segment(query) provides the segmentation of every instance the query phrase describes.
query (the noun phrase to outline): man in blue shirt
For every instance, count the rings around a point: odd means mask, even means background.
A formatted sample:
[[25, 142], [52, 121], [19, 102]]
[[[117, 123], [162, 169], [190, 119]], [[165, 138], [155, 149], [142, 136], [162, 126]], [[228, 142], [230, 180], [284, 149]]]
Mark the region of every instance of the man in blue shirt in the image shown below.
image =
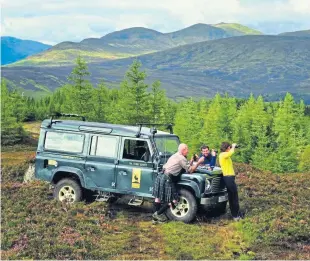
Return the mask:
[[210, 153], [209, 146], [203, 145], [201, 148], [201, 153], [199, 157], [199, 158], [203, 156], [204, 156], [204, 162], [202, 164], [208, 164], [211, 166], [209, 167], [214, 167], [216, 163], [216, 153], [214, 149], [212, 149], [212, 153], [211, 151]]

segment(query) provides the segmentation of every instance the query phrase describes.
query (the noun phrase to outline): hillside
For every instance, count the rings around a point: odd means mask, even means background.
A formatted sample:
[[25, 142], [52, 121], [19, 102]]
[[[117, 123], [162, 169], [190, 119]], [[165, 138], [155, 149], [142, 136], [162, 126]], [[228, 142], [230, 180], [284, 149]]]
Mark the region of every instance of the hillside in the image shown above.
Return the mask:
[[2, 147], [2, 166], [1, 199], [2, 207], [1, 230], [1, 255], [4, 260], [21, 260], [28, 259], [43, 260], [50, 259], [61, 260], [65, 259], [84, 260], [198, 260], [206, 259], [233, 260], [310, 260], [309, 224], [310, 184], [309, 173], [298, 173], [278, 175], [260, 171], [244, 164], [235, 164], [241, 209], [246, 212], [245, 219], [237, 223], [232, 221], [229, 214], [220, 215], [215, 212], [200, 212], [193, 224], [185, 224], [177, 221], [154, 226], [151, 222], [152, 207], [150, 203], [137, 207], [126, 205], [127, 200], [119, 200], [113, 204], [95, 202], [90, 198], [73, 206], [54, 201], [48, 184], [40, 181], [23, 182], [26, 170], [36, 147], [28, 147], [25, 143], [24, 147]]
[[286, 36], [290, 36], [303, 37], [310, 37], [310, 30], [301, 30], [303, 31], [288, 32], [282, 33], [278, 35]]
[[235, 23], [219, 23], [219, 24], [212, 25], [215, 26], [215, 27], [223, 29], [231, 35], [235, 36], [248, 35], [259, 35], [263, 34], [261, 32], [243, 25]]
[[39, 53], [46, 50], [52, 46], [48, 45], [35, 41], [18, 39], [18, 38], [7, 36], [1, 36], [1, 65], [4, 65], [16, 62], [29, 56], [32, 55]]
[[[291, 92], [296, 98], [302, 98], [310, 104], [310, 39], [304, 38], [277, 36], [243, 36], [203, 42], [178, 47], [156, 53], [139, 56], [139, 60], [141, 61], [149, 76], [149, 82], [159, 79], [170, 97], [206, 96], [211, 97], [218, 93], [226, 93], [239, 97], [248, 97], [250, 93], [263, 94], [268, 100], [277, 100], [287, 92]], [[66, 82], [66, 78], [72, 70], [72, 66], [46, 68], [28, 67], [20, 67], [2, 68], [2, 75], [9, 80], [9, 84], [18, 86], [21, 81], [24, 88], [35, 90], [32, 80], [41, 86], [48, 86], [51, 91]], [[129, 58], [88, 64], [92, 76], [93, 83], [98, 83], [100, 79], [104, 79], [109, 86], [117, 86], [122, 79], [126, 71], [134, 58]]]
[[100, 62], [103, 60], [110, 60], [135, 56], [164, 50], [182, 45], [205, 41], [225, 38], [233, 36], [256, 33], [253, 29], [240, 25], [233, 26], [243, 28], [237, 31], [229, 26], [226, 28], [220, 28], [205, 24], [196, 24], [173, 33], [162, 33], [154, 30], [141, 27], [130, 28], [110, 33], [100, 38], [91, 38], [85, 39], [78, 43], [70, 42], [63, 42], [56, 45], [47, 51], [27, 58], [14, 64], [13, 66], [34, 66], [38, 65], [53, 66], [72, 64], [77, 56], [80, 55], [89, 62]]

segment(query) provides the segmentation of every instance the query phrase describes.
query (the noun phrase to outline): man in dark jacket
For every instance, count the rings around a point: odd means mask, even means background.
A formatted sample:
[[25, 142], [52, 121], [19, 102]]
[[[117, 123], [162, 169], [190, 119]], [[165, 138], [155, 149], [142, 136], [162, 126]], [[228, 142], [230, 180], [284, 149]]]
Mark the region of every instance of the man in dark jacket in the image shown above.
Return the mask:
[[204, 160], [202, 164], [207, 165], [205, 164], [209, 164], [211, 166], [209, 167], [214, 167], [216, 163], [216, 153], [214, 149], [213, 148], [210, 154], [210, 151], [209, 146], [203, 145], [201, 148], [201, 153], [199, 157], [204, 157]]

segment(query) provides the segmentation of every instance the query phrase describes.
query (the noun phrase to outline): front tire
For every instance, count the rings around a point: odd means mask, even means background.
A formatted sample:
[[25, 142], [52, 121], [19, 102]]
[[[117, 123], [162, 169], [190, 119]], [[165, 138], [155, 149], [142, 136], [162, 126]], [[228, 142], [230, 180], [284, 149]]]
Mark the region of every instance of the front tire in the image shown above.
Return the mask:
[[179, 192], [180, 199], [178, 203], [173, 209], [169, 208], [166, 213], [168, 217], [170, 220], [181, 221], [185, 223], [189, 223], [193, 221], [196, 216], [197, 211], [198, 207], [196, 199], [193, 194], [189, 191], [185, 189], [180, 189]]
[[54, 192], [53, 195], [55, 199], [62, 202], [66, 202], [72, 204], [81, 201], [82, 197], [82, 189], [78, 182], [72, 179], [61, 179], [55, 186]]

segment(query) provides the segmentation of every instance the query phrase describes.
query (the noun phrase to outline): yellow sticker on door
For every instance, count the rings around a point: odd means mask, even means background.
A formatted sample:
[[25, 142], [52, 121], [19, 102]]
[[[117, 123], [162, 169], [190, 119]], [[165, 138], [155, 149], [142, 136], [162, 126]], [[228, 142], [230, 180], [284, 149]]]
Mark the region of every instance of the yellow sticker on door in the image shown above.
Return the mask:
[[133, 168], [132, 175], [132, 188], [140, 188], [141, 174], [141, 169], [135, 168]]

